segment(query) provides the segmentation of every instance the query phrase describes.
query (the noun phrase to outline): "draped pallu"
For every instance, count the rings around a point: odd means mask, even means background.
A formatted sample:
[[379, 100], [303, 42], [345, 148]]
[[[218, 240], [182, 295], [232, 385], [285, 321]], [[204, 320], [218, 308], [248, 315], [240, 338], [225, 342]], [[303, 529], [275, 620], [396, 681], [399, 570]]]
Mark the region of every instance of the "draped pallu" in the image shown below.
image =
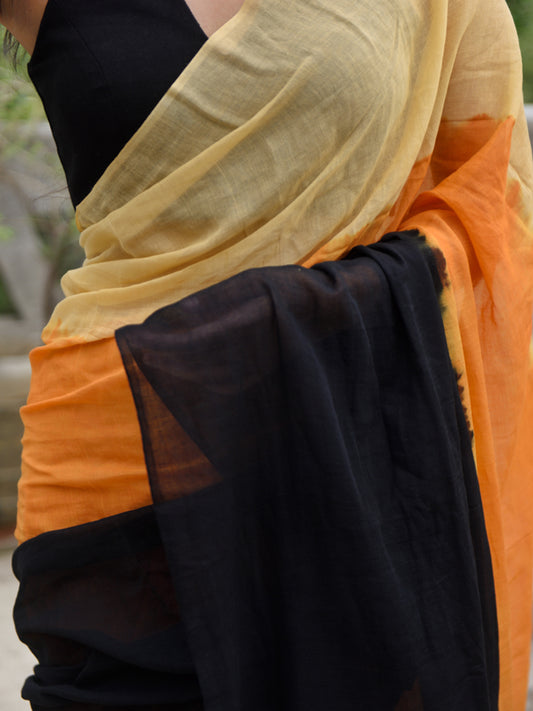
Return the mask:
[[154, 312], [247, 269], [293, 264], [307, 267], [344, 257], [356, 245], [371, 245], [390, 231], [415, 230], [445, 258], [444, 291], [439, 295], [447, 343], [469, 427], [490, 547], [498, 613], [500, 710], [524, 709], [529, 655], [532, 563], [532, 379], [531, 324], [533, 309], [533, 172], [522, 102], [520, 57], [513, 23], [504, 0], [401, 0], [378, 8], [372, 2], [247, 0], [236, 16], [210, 38], [76, 211], [86, 262], [62, 278], [65, 299], [57, 306], [43, 334], [45, 345], [32, 353], [33, 377], [29, 400], [23, 411], [25, 431], [17, 536], [27, 547], [48, 533], [139, 510], [153, 503], [137, 409], [114, 333], [123, 326], [141, 323]]

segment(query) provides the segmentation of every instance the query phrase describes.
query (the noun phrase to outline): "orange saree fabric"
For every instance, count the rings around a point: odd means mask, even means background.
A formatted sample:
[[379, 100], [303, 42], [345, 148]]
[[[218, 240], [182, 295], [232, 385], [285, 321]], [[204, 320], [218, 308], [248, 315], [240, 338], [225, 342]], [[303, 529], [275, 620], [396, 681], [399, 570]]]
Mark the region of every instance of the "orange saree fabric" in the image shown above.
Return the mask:
[[113, 336], [119, 326], [141, 322], [155, 310], [250, 267], [314, 263], [342, 258], [353, 245], [375, 243], [385, 232], [416, 228], [444, 254], [448, 276], [443, 315], [448, 345], [473, 437], [473, 445], [493, 564], [499, 618], [501, 711], [524, 711], [530, 646], [533, 567], [533, 358], [530, 339], [533, 310], [533, 169], [522, 104], [520, 56], [512, 21], [504, 0], [405, 0], [377, 10], [374, 2], [281, 0], [248, 0], [236, 17], [209, 40], [77, 211], [87, 261], [64, 278], [65, 299], [57, 308], [44, 332], [45, 346], [34, 353], [32, 391], [23, 415], [26, 428], [18, 533], [21, 541], [54, 528], [76, 525], [145, 505], [151, 501], [136, 414]]

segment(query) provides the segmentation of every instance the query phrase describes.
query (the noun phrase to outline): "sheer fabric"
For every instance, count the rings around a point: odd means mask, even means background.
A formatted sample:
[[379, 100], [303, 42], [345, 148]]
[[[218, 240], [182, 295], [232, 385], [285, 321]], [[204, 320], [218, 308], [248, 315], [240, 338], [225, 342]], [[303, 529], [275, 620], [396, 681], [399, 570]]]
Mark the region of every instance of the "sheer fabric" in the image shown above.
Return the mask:
[[[124, 325], [141, 323], [153, 312], [249, 268], [295, 264], [305, 267], [344, 256], [356, 244], [373, 244], [388, 230], [418, 229], [444, 255], [449, 283], [441, 297], [447, 342], [469, 425], [492, 557], [498, 612], [500, 655], [500, 710], [520, 711], [525, 705], [530, 638], [533, 534], [531, 317], [533, 304], [532, 167], [522, 102], [520, 54], [511, 18], [504, 0], [402, 0], [377, 7], [369, 1], [246, 0], [241, 11], [206, 43], [79, 207], [77, 217], [87, 258], [83, 267], [64, 276], [65, 296], [43, 333], [46, 345], [34, 354], [35, 368], [28, 407], [22, 412], [26, 427], [20, 495], [19, 540], [26, 540], [50, 530], [87, 523], [152, 504], [135, 410], [114, 342], [115, 331]], [[108, 354], [98, 376], [88, 380], [90, 347]], [[88, 403], [84, 425], [61, 413], [61, 402], [68, 404], [65, 415]], [[102, 437], [117, 444], [107, 457], [99, 457]], [[105, 385], [108, 372], [121, 384], [112, 397]], [[57, 365], [68, 352], [73, 354], [65, 379]], [[120, 457], [127, 464], [128, 486], [120, 487]], [[91, 471], [97, 471], [94, 496], [90, 496]], [[110, 411], [91, 420], [99, 406]], [[51, 436], [39, 438], [43, 422]]]
[[438, 299], [443, 265], [415, 234], [393, 235], [373, 248], [356, 248], [348, 259], [307, 269], [295, 266], [250, 270], [155, 313], [142, 325], [125, 327], [116, 333], [138, 410], [154, 506], [44, 535], [22, 544], [14, 560], [22, 584], [15, 614], [20, 634], [37, 652], [41, 663], [23, 691], [36, 708], [74, 709], [69, 700], [119, 709], [139, 704], [160, 709], [173, 700], [179, 710], [200, 694], [205, 709], [215, 711], [320, 711], [324, 709], [382, 711], [467, 709], [485, 711], [498, 708], [498, 636], [491, 562], [468, 430], [446, 344]]

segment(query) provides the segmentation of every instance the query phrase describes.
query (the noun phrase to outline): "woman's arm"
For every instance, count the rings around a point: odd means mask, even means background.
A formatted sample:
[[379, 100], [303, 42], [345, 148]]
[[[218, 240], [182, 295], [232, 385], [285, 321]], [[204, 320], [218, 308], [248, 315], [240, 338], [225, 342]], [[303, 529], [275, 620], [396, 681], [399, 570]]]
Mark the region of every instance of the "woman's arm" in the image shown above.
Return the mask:
[[29, 54], [33, 52], [41, 20], [48, 0], [0, 0], [0, 23], [6, 27], [20, 43]]
[[244, 0], [185, 0], [191, 11], [206, 34], [210, 36], [231, 18], [235, 15], [243, 4]]
[[[0, 0], [0, 23], [4, 25], [30, 54], [33, 52], [41, 20], [48, 0]], [[185, 0], [191, 11], [206, 34], [211, 35], [234, 15], [235, 15], [245, 0]]]

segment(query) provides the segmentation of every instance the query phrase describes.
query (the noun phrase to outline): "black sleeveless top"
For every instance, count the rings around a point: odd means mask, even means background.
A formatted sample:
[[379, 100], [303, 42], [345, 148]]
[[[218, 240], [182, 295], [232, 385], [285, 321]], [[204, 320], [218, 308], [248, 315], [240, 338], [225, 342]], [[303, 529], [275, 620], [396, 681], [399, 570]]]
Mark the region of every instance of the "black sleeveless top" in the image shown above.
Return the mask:
[[207, 39], [184, 0], [49, 0], [44, 13], [34, 52], [28, 67], [29, 74], [43, 102], [66, 176], [73, 203], [78, 204], [90, 191], [104, 171], [143, 122], [159, 100]]

